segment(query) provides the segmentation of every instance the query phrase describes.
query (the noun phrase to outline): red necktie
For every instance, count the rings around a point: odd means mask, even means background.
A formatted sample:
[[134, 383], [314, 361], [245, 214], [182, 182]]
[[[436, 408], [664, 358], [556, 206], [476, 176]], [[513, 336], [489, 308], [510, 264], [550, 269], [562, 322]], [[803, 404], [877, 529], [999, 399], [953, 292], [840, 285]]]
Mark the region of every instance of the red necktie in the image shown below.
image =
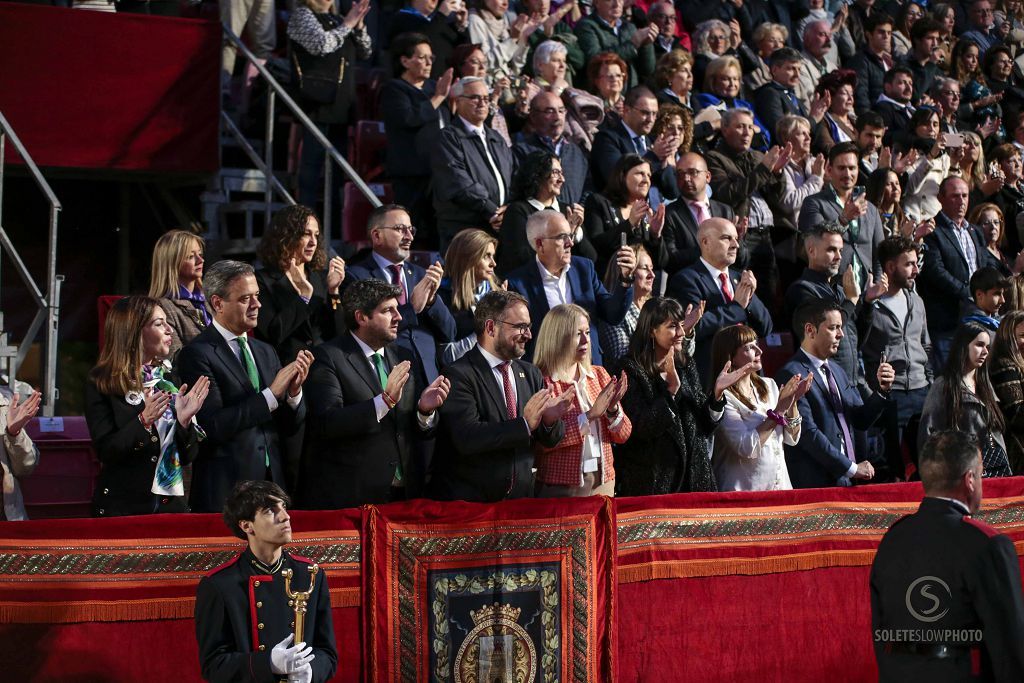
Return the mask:
[[694, 211], [698, 227], [705, 221], [711, 218], [704, 204], [694, 201], [690, 203]]
[[498, 365], [502, 375], [503, 387], [507, 413], [509, 420], [514, 420], [517, 416], [517, 407], [515, 394], [512, 385], [509, 372], [511, 363], [507, 361]]
[[733, 296], [729, 288], [728, 283], [728, 275], [723, 272], [719, 274], [719, 279], [721, 283], [721, 291], [726, 303], [733, 302]]
[[392, 264], [388, 266], [388, 268], [392, 274], [392, 282], [399, 287], [401, 291], [397, 299], [399, 305], [404, 305], [406, 302], [406, 294], [401, 275], [401, 266], [397, 264]]

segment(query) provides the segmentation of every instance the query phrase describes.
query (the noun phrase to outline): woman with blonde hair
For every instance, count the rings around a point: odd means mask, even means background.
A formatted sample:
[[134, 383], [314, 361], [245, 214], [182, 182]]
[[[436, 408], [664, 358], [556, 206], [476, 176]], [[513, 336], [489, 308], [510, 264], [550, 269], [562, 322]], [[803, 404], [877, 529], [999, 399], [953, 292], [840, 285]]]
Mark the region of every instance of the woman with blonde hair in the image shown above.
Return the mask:
[[548, 448], [538, 445], [536, 452], [537, 476], [537, 497], [574, 497], [596, 495], [614, 495], [615, 479], [611, 444], [623, 444], [631, 435], [631, 423], [619, 404], [628, 386], [625, 374], [618, 378], [612, 377], [603, 367], [591, 365], [590, 315], [581, 307], [574, 304], [560, 304], [551, 309], [545, 317], [539, 330], [533, 360], [544, 375], [545, 385], [558, 394], [571, 389], [575, 389], [575, 398], [563, 416], [565, 435], [556, 447]]
[[187, 385], [176, 387], [167, 362], [172, 336], [159, 300], [150, 297], [130, 296], [115, 302], [105, 321], [105, 342], [97, 364], [90, 373], [85, 392], [85, 417], [101, 467], [93, 498], [93, 512], [97, 517], [187, 511], [182, 468], [197, 455], [199, 440], [204, 436], [194, 418], [205, 400], [209, 389], [209, 379], [201, 376], [190, 390]]
[[794, 446], [800, 438], [801, 418], [796, 404], [811, 386], [813, 374], [804, 379], [796, 374], [780, 389], [773, 379], [760, 376], [762, 353], [756, 332], [746, 325], [738, 324], [719, 329], [712, 341], [712, 376], [716, 376], [729, 363], [736, 368], [752, 362], [752, 372], [743, 376], [725, 392], [726, 403], [723, 416], [716, 433], [712, 463], [719, 491], [745, 490], [749, 491], [793, 489], [785, 461], [784, 444]]
[[475, 332], [474, 314], [477, 302], [489, 292], [504, 288], [495, 277], [497, 239], [483, 230], [477, 229], [468, 229], [458, 232], [449, 245], [445, 255], [445, 275], [437, 294], [447, 306], [456, 323], [456, 340], [443, 346], [441, 365], [451, 364], [475, 346], [477, 339]]
[[345, 277], [345, 261], [337, 256], [327, 261], [325, 246], [321, 239], [320, 224], [312, 209], [302, 205], [284, 207], [274, 215], [270, 227], [263, 236], [258, 252], [263, 267], [254, 272], [260, 292], [260, 310], [256, 332], [258, 337], [274, 347], [283, 365], [292, 362], [300, 350], [307, 350], [337, 335], [344, 329], [343, 310], [340, 304], [340, 286]]
[[201, 332], [212, 320], [202, 288], [205, 244], [201, 237], [185, 230], [171, 230], [160, 237], [153, 250], [149, 296], [158, 300], [166, 315], [166, 321], [173, 335], [169, 355], [173, 362], [181, 348]]
[[1004, 215], [999, 206], [991, 202], [985, 202], [974, 207], [967, 217], [969, 224], [979, 226], [988, 251], [998, 263], [998, 268], [1004, 277], [1012, 275], [1013, 261], [1006, 255], [1006, 240], [1004, 234]]
[[765, 149], [771, 140], [771, 134], [757, 116], [751, 103], [740, 98], [742, 72], [739, 59], [732, 56], [724, 56], [715, 59], [708, 64], [703, 79], [703, 91], [697, 97], [702, 109], [713, 108], [721, 112], [733, 108], [744, 108], [754, 113], [755, 133], [751, 146], [755, 149]]
[[1004, 437], [1006, 442], [1008, 459], [1011, 470], [1016, 473], [1024, 472], [1024, 311], [1015, 310], [1004, 315], [996, 332], [992, 358], [989, 373], [993, 388], [1005, 421]]
[[756, 65], [754, 69], [748, 69], [744, 78], [744, 86], [747, 93], [751, 94], [758, 88], [773, 80], [768, 63], [769, 58], [774, 51], [786, 46], [789, 35], [788, 29], [780, 24], [766, 22], [757, 26], [753, 33], [753, 45], [755, 49]]

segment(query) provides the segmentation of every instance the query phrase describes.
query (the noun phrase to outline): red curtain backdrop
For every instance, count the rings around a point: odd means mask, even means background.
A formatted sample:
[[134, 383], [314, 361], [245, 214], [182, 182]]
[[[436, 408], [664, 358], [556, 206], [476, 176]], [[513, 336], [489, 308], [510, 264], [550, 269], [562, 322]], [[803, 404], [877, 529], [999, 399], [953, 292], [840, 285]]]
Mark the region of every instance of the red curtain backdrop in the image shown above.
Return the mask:
[[[387, 670], [401, 624], [400, 611], [417, 617], [415, 639], [427, 630], [432, 603], [415, 585], [410, 597], [386, 598], [403, 581], [431, 581], [431, 571], [549, 564], [583, 538], [591, 554], [583, 564], [595, 571], [596, 611], [609, 625], [607, 637], [613, 679], [601, 672], [588, 680], [633, 682], [744, 681], [772, 682], [869, 681], [877, 678], [871, 645], [868, 575], [876, 543], [893, 520], [915, 509], [923, 493], [919, 484], [900, 484], [844, 489], [762, 493], [701, 494], [619, 499], [607, 504], [600, 499], [514, 501], [493, 506], [415, 502], [356, 510], [293, 513], [297, 552], [321, 561], [328, 569], [340, 659], [337, 681], [370, 681], [365, 653], [377, 652], [379, 670]], [[125, 683], [199, 682], [198, 661], [191, 612], [197, 578], [239, 548], [216, 515], [165, 515], [150, 517], [0, 523], [0, 680]], [[1024, 553], [1024, 477], [985, 481], [985, 504], [980, 517], [1009, 536]], [[600, 593], [600, 575], [612, 550], [615, 579]], [[371, 612], [380, 628], [372, 640], [362, 623]]]
[[[214, 172], [218, 165], [220, 26], [216, 22], [82, 11], [52, 7], [0, 2], [0, 109], [38, 165], [48, 167], [169, 172]], [[8, 143], [8, 159], [17, 157]]]

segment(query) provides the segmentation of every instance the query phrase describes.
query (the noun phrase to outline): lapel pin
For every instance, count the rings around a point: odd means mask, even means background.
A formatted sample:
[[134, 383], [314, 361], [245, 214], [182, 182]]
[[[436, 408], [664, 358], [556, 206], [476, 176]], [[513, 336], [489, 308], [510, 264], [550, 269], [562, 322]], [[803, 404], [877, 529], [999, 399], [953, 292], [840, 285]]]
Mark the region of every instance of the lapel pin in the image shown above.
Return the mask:
[[519, 378], [521, 378], [525, 379], [525, 374], [523, 372], [519, 372]]

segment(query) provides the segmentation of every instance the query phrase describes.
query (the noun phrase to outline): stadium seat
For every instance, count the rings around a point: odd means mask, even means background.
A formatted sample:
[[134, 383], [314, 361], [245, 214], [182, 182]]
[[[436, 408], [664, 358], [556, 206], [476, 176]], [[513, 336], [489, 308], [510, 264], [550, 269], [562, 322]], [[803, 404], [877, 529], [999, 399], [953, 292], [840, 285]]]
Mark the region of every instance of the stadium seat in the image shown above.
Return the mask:
[[357, 122], [353, 129], [351, 145], [353, 166], [357, 173], [367, 182], [379, 178], [383, 175], [384, 151], [387, 144], [383, 121], [364, 120]]
[[[373, 206], [352, 182], [346, 182], [343, 188], [342, 233], [343, 241], [354, 246], [367, 242], [366, 223]], [[393, 202], [392, 186], [388, 183], [372, 183], [368, 186], [380, 200], [385, 204]]]

